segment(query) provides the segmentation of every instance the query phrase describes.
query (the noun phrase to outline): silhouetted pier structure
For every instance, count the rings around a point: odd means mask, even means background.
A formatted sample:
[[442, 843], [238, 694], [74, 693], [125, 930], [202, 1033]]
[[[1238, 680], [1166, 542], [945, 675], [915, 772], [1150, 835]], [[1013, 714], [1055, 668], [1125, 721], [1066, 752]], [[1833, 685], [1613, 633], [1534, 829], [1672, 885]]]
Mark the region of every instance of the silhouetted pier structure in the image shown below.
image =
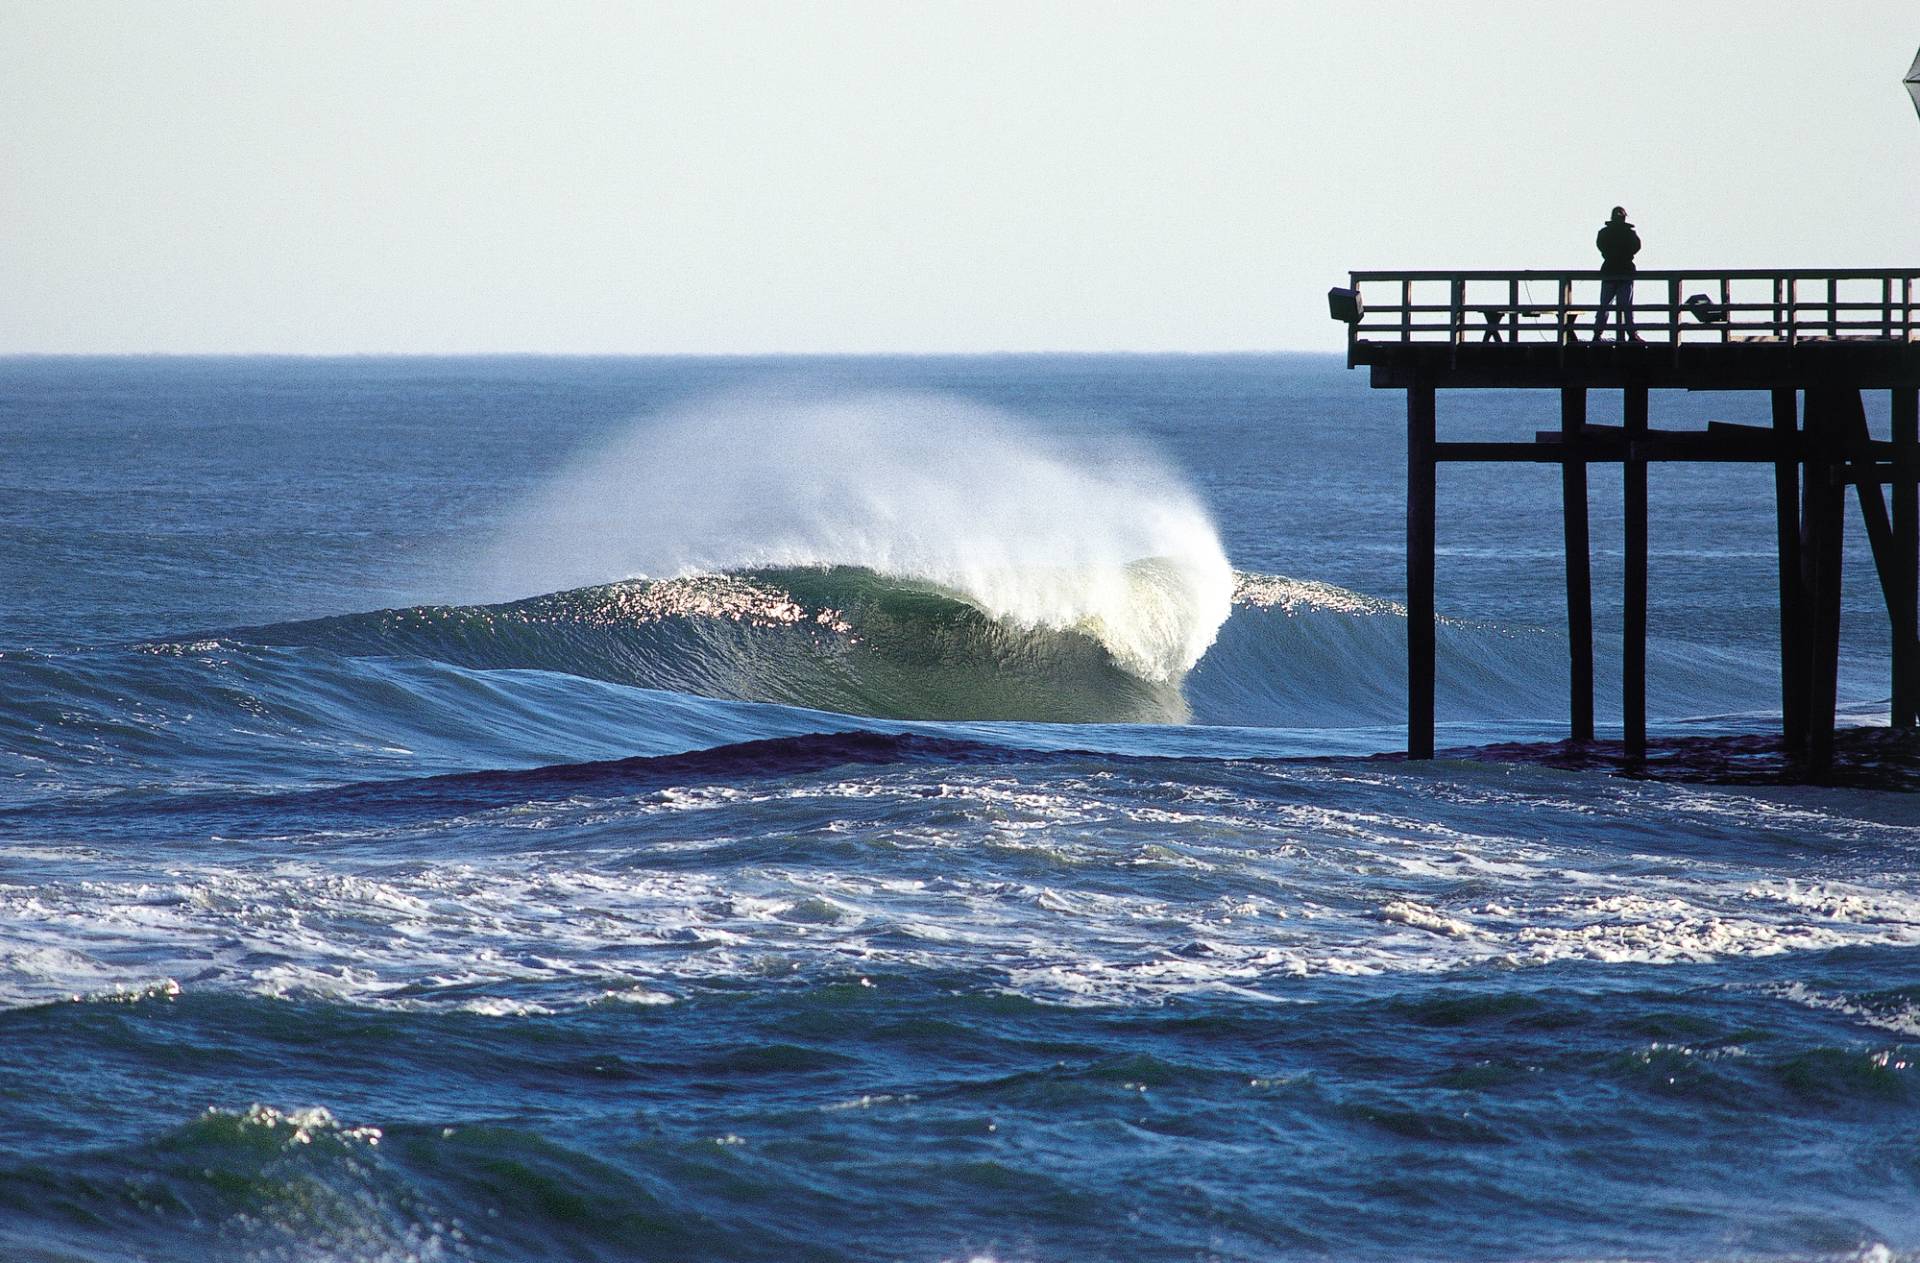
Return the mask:
[[[1915, 270], [1640, 271], [1633, 309], [1641, 341], [1592, 343], [1600, 276], [1597, 271], [1360, 271], [1349, 274], [1365, 310], [1335, 292], [1334, 315], [1349, 322], [1348, 366], [1368, 366], [1374, 388], [1405, 390], [1407, 398], [1408, 746], [1411, 758], [1431, 758], [1434, 748], [1436, 467], [1454, 461], [1550, 463], [1561, 466], [1573, 738], [1593, 740], [1593, 636], [1587, 470], [1591, 464], [1620, 463], [1624, 487], [1622, 709], [1628, 758], [1645, 758], [1649, 463], [1683, 461], [1767, 463], [1774, 471], [1780, 615], [1780, 672], [1784, 736], [1816, 774], [1831, 764], [1836, 702], [1846, 488], [1855, 488], [1890, 620], [1892, 723], [1911, 728], [1920, 709], [1920, 644], [1916, 643], [1916, 575], [1920, 565], [1920, 433], [1915, 432], [1920, 353]], [[1526, 442], [1445, 442], [1437, 433], [1436, 394], [1452, 388], [1558, 389], [1559, 425]], [[1765, 424], [1710, 423], [1705, 430], [1656, 428], [1649, 417], [1652, 391], [1768, 391], [1772, 404]], [[1587, 424], [1588, 393], [1621, 391], [1623, 426]], [[1891, 438], [1871, 437], [1861, 392], [1891, 392]]]

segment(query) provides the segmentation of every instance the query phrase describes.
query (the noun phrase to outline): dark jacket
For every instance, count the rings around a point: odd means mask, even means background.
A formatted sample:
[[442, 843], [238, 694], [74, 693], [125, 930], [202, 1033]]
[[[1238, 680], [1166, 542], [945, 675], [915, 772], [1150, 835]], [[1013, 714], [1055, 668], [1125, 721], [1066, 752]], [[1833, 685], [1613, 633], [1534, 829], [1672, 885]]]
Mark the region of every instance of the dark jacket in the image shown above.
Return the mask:
[[1641, 242], [1632, 225], [1624, 220], [1610, 220], [1597, 234], [1596, 245], [1603, 257], [1602, 273], [1608, 275], [1632, 275], [1636, 270], [1634, 257], [1641, 247]]

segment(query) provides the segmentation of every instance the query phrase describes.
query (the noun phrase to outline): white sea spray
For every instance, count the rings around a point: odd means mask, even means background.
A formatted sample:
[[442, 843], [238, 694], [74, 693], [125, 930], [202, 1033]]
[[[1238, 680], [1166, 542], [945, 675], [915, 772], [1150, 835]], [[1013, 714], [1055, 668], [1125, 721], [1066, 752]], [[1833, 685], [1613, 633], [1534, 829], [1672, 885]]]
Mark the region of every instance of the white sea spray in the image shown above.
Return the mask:
[[570, 465], [516, 516], [488, 563], [494, 594], [522, 596], [636, 577], [670, 578], [764, 567], [856, 567], [940, 587], [1017, 627], [1080, 631], [1099, 640], [1124, 668], [1151, 681], [1175, 679], [1199, 661], [1232, 608], [1235, 580], [1209, 513], [1177, 473], [1145, 448], [1117, 433], [1096, 446], [1044, 436], [1008, 413], [935, 394], [872, 394], [830, 399], [735, 395], [643, 419]]

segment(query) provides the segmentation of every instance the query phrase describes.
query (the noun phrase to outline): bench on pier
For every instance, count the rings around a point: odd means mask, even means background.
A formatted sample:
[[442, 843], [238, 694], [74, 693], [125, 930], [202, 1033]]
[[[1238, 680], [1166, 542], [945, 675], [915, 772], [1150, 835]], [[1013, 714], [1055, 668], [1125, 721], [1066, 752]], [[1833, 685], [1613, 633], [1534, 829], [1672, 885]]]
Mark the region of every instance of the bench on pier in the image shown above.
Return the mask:
[[1544, 313], [1542, 308], [1531, 306], [1516, 307], [1497, 305], [1477, 307], [1473, 309], [1485, 320], [1483, 342], [1502, 342], [1501, 329], [1504, 324], [1512, 324], [1508, 336], [1513, 340], [1518, 341], [1520, 319], [1536, 319]]

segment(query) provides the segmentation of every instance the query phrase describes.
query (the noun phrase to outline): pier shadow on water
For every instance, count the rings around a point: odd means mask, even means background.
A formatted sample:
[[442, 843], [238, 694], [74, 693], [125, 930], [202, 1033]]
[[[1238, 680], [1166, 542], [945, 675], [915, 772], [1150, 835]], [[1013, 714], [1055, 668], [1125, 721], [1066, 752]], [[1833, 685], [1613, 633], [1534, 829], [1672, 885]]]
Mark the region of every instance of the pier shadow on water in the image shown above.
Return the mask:
[[[1522, 764], [1571, 770], [1606, 772], [1626, 777], [1658, 781], [1723, 785], [1815, 785], [1860, 789], [1906, 791], [1920, 790], [1920, 734], [1910, 729], [1855, 727], [1836, 732], [1831, 768], [1815, 769], [1777, 733], [1691, 737], [1648, 737], [1645, 759], [1632, 759], [1624, 741], [1612, 740], [1502, 743], [1442, 749], [1437, 758]], [[1404, 752], [1376, 755], [1374, 761], [1406, 762]]]

